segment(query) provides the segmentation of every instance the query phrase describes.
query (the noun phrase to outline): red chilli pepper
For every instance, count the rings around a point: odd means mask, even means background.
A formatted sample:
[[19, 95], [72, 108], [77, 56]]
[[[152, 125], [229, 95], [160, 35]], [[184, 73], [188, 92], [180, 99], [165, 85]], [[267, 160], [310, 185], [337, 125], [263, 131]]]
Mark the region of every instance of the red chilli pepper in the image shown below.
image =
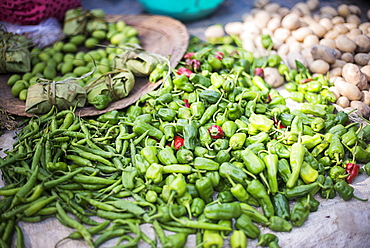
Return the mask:
[[266, 103], [272, 102], [271, 101], [272, 99], [270, 94], [267, 95]]
[[263, 68], [257, 67], [254, 69], [254, 74], [255, 76], [259, 76], [263, 78], [264, 78], [264, 72]]
[[270, 118], [274, 121], [274, 125], [279, 129], [282, 129], [287, 127], [281, 123], [282, 122], [278, 120], [278, 119], [274, 117]]
[[179, 136], [175, 136], [174, 139], [174, 146], [176, 150], [179, 150], [181, 146], [185, 145], [184, 144], [184, 140], [183, 138]]
[[194, 73], [190, 70], [184, 67], [180, 67], [179, 69], [178, 67], [177, 73], [178, 75], [182, 75], [183, 74], [187, 76], [188, 77], [190, 77], [191, 73], [192, 74]]
[[313, 79], [309, 78], [308, 78], [301, 80], [301, 82], [299, 83], [303, 84], [307, 83], [311, 81], [313, 81]]
[[188, 99], [183, 99], [184, 105], [185, 107], [190, 108], [190, 105]]
[[346, 165], [346, 171], [349, 175], [346, 178], [347, 183], [352, 183], [354, 178], [357, 177], [357, 176], [359, 172], [360, 166], [357, 164], [349, 163], [347, 164]]
[[215, 58], [216, 58], [220, 60], [222, 60], [224, 58], [224, 54], [222, 52], [219, 51], [215, 52], [215, 56], [214, 54]]
[[190, 70], [199, 71], [201, 66], [201, 64], [199, 60], [195, 59], [187, 59], [185, 62], [186, 68], [188, 68]]
[[190, 59], [189, 60], [195, 55], [195, 52], [188, 52], [190, 53], [186, 53], [183, 58], [186, 60]]
[[210, 136], [214, 139], [219, 139], [224, 137], [224, 132], [220, 126], [217, 125], [213, 125], [209, 127], [208, 130], [210, 134]]

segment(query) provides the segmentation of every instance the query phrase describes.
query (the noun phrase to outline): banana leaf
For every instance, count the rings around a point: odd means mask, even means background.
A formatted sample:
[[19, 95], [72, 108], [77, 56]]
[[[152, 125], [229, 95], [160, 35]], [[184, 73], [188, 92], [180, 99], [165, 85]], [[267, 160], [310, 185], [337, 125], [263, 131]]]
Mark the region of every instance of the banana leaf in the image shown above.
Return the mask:
[[33, 42], [26, 37], [22, 35], [20, 35], [8, 32], [0, 26], [0, 73], [18, 72], [22, 73], [30, 71], [31, 67], [31, 55], [29, 51], [29, 47]]
[[84, 107], [86, 103], [86, 92], [84, 88], [79, 85], [74, 81], [67, 81], [53, 81], [37, 83], [29, 88], [26, 101], [26, 106], [25, 111], [28, 113], [43, 114], [47, 112], [54, 106], [59, 110], [68, 109], [71, 107]]
[[71, 9], [66, 12], [65, 15], [63, 29], [63, 33], [67, 35], [67, 36], [71, 36], [81, 34], [87, 35], [94, 30], [107, 30], [108, 27], [107, 22], [104, 18], [104, 15], [98, 15], [92, 11], [81, 8], [74, 8], [76, 9]]
[[126, 47], [122, 48], [125, 50], [123, 53], [116, 56], [114, 62], [114, 67], [119, 69], [123, 69], [125, 68], [131, 71], [135, 76], [140, 77], [144, 77], [149, 76], [152, 71], [154, 70], [157, 65], [166, 62], [166, 59], [159, 55], [147, 52], [139, 46], [134, 44], [131, 44]]
[[114, 102], [125, 97], [130, 93], [133, 88], [135, 84], [135, 78], [133, 74], [130, 70], [124, 69], [120, 69], [122, 70], [117, 70], [111, 71], [102, 75], [95, 80], [91, 82], [84, 87], [87, 93], [87, 99], [88, 103], [93, 104], [95, 97], [99, 95], [104, 95], [109, 96]]

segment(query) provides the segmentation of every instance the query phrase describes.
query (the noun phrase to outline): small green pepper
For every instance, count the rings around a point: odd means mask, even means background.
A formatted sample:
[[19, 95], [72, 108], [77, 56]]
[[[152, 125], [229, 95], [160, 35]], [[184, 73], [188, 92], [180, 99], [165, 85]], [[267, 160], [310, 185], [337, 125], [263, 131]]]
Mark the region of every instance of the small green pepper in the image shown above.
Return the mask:
[[223, 246], [223, 239], [219, 232], [218, 231], [210, 230], [209, 230], [205, 229], [203, 235], [203, 247], [206, 248], [222, 248]]
[[285, 219], [285, 220], [289, 220], [290, 218], [290, 208], [288, 199], [286, 198], [284, 194], [280, 193], [276, 193], [272, 198], [272, 202], [274, 206], [274, 210], [277, 217], [278, 216]]
[[96, 109], [101, 110], [105, 109], [113, 100], [110, 96], [106, 95], [98, 95], [97, 94], [91, 102], [88, 102], [93, 105]]
[[243, 231], [239, 230], [234, 230], [231, 236], [230, 237], [230, 242], [231, 248], [246, 248], [248, 244], [247, 236], [246, 235]]
[[217, 203], [205, 206], [204, 211], [205, 217], [212, 220], [217, 220], [228, 219], [237, 218], [242, 214], [240, 206], [238, 202], [232, 202], [230, 203]]
[[362, 199], [354, 195], [354, 188], [350, 185], [344, 180], [339, 180], [334, 184], [334, 188], [338, 194], [342, 197], [343, 200], [347, 201], [352, 199], [353, 198], [363, 201], [367, 201], [367, 199]]
[[278, 216], [271, 216], [269, 220], [269, 224], [268, 225], [271, 230], [281, 232], [290, 232], [292, 229], [292, 225], [290, 222], [283, 218]]
[[204, 212], [205, 204], [204, 200], [202, 198], [196, 197], [197, 198], [193, 198], [193, 200], [191, 204], [191, 211], [192, 215], [196, 217], [203, 213]]
[[273, 248], [277, 248], [280, 246], [277, 244], [279, 240], [277, 236], [273, 234], [269, 233], [266, 233], [261, 235], [258, 238], [258, 242], [257, 246], [260, 246]]
[[246, 236], [252, 239], [256, 239], [260, 234], [260, 230], [252, 221], [250, 217], [243, 213], [244, 214], [241, 214], [239, 218], [236, 219], [235, 226], [238, 229], [242, 231], [246, 234]]
[[252, 181], [246, 183], [248, 184], [247, 188], [247, 192], [257, 200], [260, 204], [262, 208], [262, 210], [265, 216], [269, 218], [270, 217], [274, 215], [274, 208], [269, 195], [268, 194], [263, 184], [257, 179], [253, 179]]
[[180, 74], [182, 75], [176, 75], [176, 76], [173, 80], [173, 84], [177, 89], [182, 90], [189, 93], [194, 91], [195, 87], [194, 86], [189, 80], [189, 78], [184, 74]]
[[307, 219], [309, 215], [310, 211], [310, 206], [308, 202], [297, 202], [293, 207], [291, 213], [291, 223], [295, 226], [299, 227], [302, 226]]
[[252, 221], [258, 223], [265, 224], [268, 222], [268, 218], [261, 213], [257, 210], [248, 204], [246, 203], [240, 203], [240, 208], [241, 206], [242, 213], [250, 217]]
[[265, 168], [265, 164], [262, 159], [259, 158], [253, 151], [248, 148], [245, 148], [245, 149], [241, 151], [242, 158], [248, 171], [254, 174], [258, 174], [264, 170]]
[[323, 197], [325, 199], [332, 199], [336, 196], [336, 192], [334, 188], [334, 183], [331, 177], [329, 176], [328, 176], [324, 178], [326, 179], [325, 180], [323, 184], [323, 187], [320, 192], [321, 197]]

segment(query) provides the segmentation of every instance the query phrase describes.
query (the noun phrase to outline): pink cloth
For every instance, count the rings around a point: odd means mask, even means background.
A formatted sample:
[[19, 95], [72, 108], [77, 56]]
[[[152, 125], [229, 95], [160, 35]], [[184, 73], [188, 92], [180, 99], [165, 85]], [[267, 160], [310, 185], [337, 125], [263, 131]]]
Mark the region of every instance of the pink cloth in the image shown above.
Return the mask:
[[57, 19], [63, 24], [65, 12], [70, 9], [81, 7], [81, 4], [79, 0], [0, 0], [0, 21], [23, 25], [37, 25], [42, 21], [48, 18], [53, 17]]

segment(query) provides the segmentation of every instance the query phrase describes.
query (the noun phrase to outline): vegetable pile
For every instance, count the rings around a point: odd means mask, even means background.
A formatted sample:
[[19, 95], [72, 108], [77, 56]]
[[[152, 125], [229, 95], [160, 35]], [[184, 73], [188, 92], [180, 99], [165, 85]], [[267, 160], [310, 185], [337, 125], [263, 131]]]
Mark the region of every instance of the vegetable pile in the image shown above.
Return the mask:
[[[125, 109], [111, 111], [94, 118], [80, 118], [74, 109], [55, 111], [54, 107], [44, 116], [30, 118], [17, 137], [12, 150], [6, 151], [8, 157], [0, 160], [0, 168], [8, 184], [1, 189], [0, 242], [5, 248], [11, 244], [13, 232], [17, 233], [17, 244], [22, 244], [22, 231], [18, 225], [19, 221], [38, 222], [55, 216], [60, 223], [75, 230], [66, 239], [83, 239], [92, 247], [99, 247], [113, 238], [117, 238], [117, 247], [133, 247], [144, 241], [153, 247], [184, 247], [189, 235], [195, 234], [197, 245], [207, 247], [222, 247], [227, 240], [234, 247], [247, 247], [248, 240], [257, 239], [260, 246], [279, 247], [279, 240], [273, 232], [288, 232], [303, 225], [309, 218], [309, 214], [319, 208], [318, 196], [328, 200], [339, 196], [345, 201], [353, 199], [366, 200], [356, 196], [351, 184], [360, 172], [370, 174], [370, 126], [351, 122], [346, 111], [337, 112], [329, 96], [322, 95], [327, 104], [304, 102], [300, 109], [290, 110], [284, 98], [264, 80], [264, 69], [270, 62], [271, 68], [279, 68], [282, 62], [276, 57], [257, 57], [232, 43], [217, 46], [201, 42], [193, 36], [187, 53], [177, 68], [169, 68], [164, 64], [158, 64], [149, 77], [152, 82], [164, 80], [160, 88], [144, 96], [135, 104]], [[146, 222], [155, 229], [155, 238], [151, 239], [139, 227]], [[327, 77], [318, 77], [314, 82], [330, 85]], [[298, 63], [301, 69], [296, 73], [307, 79], [307, 70]], [[272, 232], [262, 233], [262, 227]]]
[[[349, 111], [355, 109], [357, 114], [369, 120], [370, 114], [370, 95], [369, 91], [370, 71], [370, 53], [369, 21], [362, 22], [361, 18], [365, 20], [370, 20], [370, 10], [362, 10], [354, 4], [341, 4], [336, 8], [329, 6], [320, 6], [320, 0], [309, 0], [297, 3], [290, 9], [268, 0], [255, 0], [255, 6], [244, 18], [242, 22], [230, 22], [223, 27], [219, 25], [209, 27], [205, 32], [205, 37], [215, 42], [226, 34], [240, 37], [243, 48], [254, 53], [255, 56], [264, 55], [274, 53], [278, 54], [289, 68], [293, 70], [297, 69], [295, 61], [298, 60], [314, 74], [328, 74], [333, 85], [329, 88], [335, 95], [337, 105]], [[268, 35], [273, 41], [273, 46], [266, 49], [261, 42]], [[295, 80], [297, 84], [301, 83]]]

